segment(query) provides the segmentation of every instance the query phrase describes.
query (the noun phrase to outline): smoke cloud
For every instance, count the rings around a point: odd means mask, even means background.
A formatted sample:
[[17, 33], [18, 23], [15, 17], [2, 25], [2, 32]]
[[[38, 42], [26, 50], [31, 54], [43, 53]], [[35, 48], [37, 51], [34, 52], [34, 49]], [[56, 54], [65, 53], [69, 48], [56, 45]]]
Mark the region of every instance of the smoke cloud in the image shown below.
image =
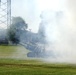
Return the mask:
[[[46, 35], [46, 40], [47, 40], [49, 45], [49, 49], [48, 50], [54, 51], [53, 52], [55, 56], [55, 58], [51, 58], [50, 56], [48, 60], [58, 62], [63, 62], [76, 63], [76, 58], [75, 60], [76, 56], [76, 0], [66, 0], [64, 5], [65, 9], [62, 11], [43, 11], [46, 13], [42, 16], [44, 16], [44, 20], [48, 23], [44, 26], [47, 26], [45, 27]], [[47, 46], [46, 49], [47, 50]]]

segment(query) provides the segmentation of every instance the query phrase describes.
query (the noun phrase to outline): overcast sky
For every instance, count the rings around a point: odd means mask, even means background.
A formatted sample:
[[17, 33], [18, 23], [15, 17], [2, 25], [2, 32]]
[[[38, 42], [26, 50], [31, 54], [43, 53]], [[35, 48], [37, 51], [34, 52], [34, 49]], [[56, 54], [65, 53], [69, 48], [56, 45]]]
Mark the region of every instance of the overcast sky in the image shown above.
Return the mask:
[[37, 32], [39, 26], [40, 20], [41, 22], [40, 16], [41, 12], [45, 10], [53, 10], [58, 11], [62, 10], [63, 6], [63, 0], [12, 0], [12, 16], [22, 16], [20, 17], [24, 18], [24, 19], [28, 24], [30, 30], [31, 28], [33, 32]]

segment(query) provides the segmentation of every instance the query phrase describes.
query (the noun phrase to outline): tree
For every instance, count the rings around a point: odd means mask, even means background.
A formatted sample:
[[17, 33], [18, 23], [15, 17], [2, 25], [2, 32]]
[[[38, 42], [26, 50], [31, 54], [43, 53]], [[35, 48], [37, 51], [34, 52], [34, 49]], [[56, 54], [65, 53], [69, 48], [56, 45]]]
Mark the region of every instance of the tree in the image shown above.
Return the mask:
[[19, 38], [23, 30], [24, 32], [28, 27], [27, 23], [20, 17], [13, 17], [12, 22], [12, 23], [9, 28], [8, 31], [9, 40], [13, 42], [11, 43], [17, 43], [15, 44], [19, 43]]
[[12, 26], [17, 30], [24, 30], [28, 28], [28, 26], [24, 20], [20, 17], [13, 17], [12, 21], [12, 25], [10, 26]]

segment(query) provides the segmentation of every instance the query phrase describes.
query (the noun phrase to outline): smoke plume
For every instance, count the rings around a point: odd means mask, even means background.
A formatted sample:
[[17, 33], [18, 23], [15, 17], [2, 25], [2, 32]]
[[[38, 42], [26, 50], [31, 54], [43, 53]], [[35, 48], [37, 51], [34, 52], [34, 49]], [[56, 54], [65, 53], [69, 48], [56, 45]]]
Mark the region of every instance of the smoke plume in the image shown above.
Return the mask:
[[[52, 61], [65, 62], [76, 63], [76, 58], [75, 60], [76, 56], [76, 0], [67, 0], [65, 4], [67, 5], [64, 5], [65, 9], [66, 10], [60, 11], [44, 11], [44, 20], [48, 23], [43, 26], [47, 26], [45, 27], [46, 35], [46, 39], [48, 42], [49, 46], [49, 50], [53, 51], [53, 52], [55, 56], [55, 58], [51, 59], [53, 58], [49, 58], [50, 61], [54, 60]], [[47, 51], [47, 46], [46, 49]]]

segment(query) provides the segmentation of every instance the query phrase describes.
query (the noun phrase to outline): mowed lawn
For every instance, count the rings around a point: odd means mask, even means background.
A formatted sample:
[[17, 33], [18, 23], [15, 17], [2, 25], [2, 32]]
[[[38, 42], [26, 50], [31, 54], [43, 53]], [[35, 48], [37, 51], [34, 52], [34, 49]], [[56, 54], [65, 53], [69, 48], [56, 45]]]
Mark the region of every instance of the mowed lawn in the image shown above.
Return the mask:
[[20, 59], [28, 57], [27, 56], [28, 51], [29, 52], [29, 50], [28, 50], [24, 47], [19, 45], [18, 46], [14, 46], [10, 45], [11, 46], [7, 45], [1, 45], [0, 48], [0, 58], [19, 58]]
[[[18, 57], [20, 54], [18, 56], [18, 51], [15, 50], [19, 50], [19, 53], [22, 48], [23, 52], [25, 49], [26, 55], [28, 51], [23, 47], [21, 46], [0, 46], [0, 57], [2, 56], [3, 57], [4, 55], [5, 58], [1, 58], [0, 59], [0, 75], [76, 75], [76, 65], [70, 64], [62, 64], [48, 63], [34, 59], [19, 59]], [[16, 56], [15, 54], [17, 54], [17, 57], [15, 60], [15, 57], [11, 58], [13, 54], [14, 55]], [[9, 57], [10, 58], [7, 58], [5, 57]], [[21, 57], [22, 58], [24, 55]]]
[[1, 59], [0, 62], [0, 75], [76, 75], [76, 66], [74, 65], [60, 64], [49, 64], [41, 62], [34, 60], [21, 60], [7, 59]]

